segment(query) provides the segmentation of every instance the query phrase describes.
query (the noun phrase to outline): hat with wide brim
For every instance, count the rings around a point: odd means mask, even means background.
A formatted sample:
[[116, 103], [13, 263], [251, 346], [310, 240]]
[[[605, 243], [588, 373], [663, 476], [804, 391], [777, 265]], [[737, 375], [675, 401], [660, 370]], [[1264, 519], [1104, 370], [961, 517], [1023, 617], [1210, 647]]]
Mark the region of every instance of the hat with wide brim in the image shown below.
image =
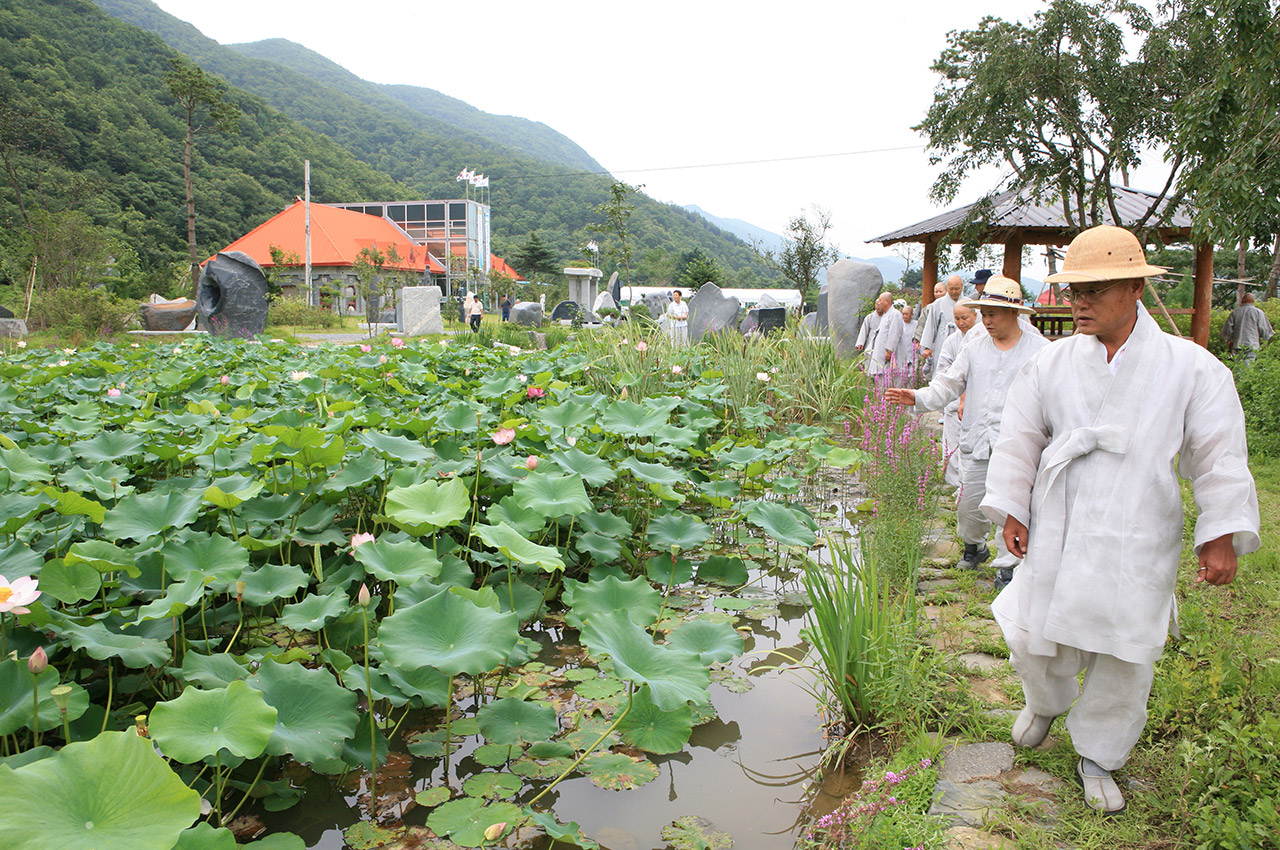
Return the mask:
[[1144, 249], [1135, 235], [1126, 229], [1109, 225], [1101, 225], [1084, 231], [1075, 237], [1068, 247], [1062, 271], [1045, 277], [1046, 282], [1067, 284], [1144, 278], [1165, 273], [1167, 268], [1151, 265], [1146, 262]]
[[978, 299], [969, 302], [968, 306], [979, 308], [988, 307], [999, 307], [1012, 309], [1034, 315], [1035, 310], [1024, 303], [1021, 286], [1018, 282], [1004, 276], [993, 276], [987, 280], [985, 290]]
[[993, 272], [989, 269], [980, 269], [975, 272], [971, 282], [974, 286], [981, 285], [985, 285], [989, 279], [993, 276]]

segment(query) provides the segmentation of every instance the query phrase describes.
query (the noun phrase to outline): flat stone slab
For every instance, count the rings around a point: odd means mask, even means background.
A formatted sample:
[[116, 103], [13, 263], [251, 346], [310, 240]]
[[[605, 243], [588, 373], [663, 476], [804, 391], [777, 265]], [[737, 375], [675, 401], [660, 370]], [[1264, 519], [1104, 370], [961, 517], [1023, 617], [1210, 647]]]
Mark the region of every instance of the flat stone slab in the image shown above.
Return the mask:
[[939, 780], [935, 787], [935, 799], [927, 813], [931, 816], [941, 817], [954, 824], [977, 827], [984, 824], [990, 812], [1002, 808], [1006, 802], [1006, 792], [1000, 783], [990, 779], [984, 779], [971, 782], [957, 782], [949, 780]]
[[1008, 660], [985, 653], [964, 653], [958, 659], [966, 669], [978, 673], [1002, 673], [1011, 669]]
[[945, 850], [1013, 850], [1017, 845], [1015, 840], [981, 831], [969, 826], [955, 826], [945, 832], [946, 839]]
[[957, 580], [948, 578], [919, 581], [918, 587], [918, 593], [932, 593], [955, 588], [958, 584]]
[[28, 335], [28, 329], [25, 321], [21, 319], [7, 318], [0, 318], [0, 338], [15, 338], [19, 339]]
[[1013, 768], [1014, 751], [1010, 743], [987, 742], [983, 743], [961, 745], [943, 755], [943, 763], [939, 772], [940, 779], [960, 783], [969, 783], [979, 780], [994, 779]]

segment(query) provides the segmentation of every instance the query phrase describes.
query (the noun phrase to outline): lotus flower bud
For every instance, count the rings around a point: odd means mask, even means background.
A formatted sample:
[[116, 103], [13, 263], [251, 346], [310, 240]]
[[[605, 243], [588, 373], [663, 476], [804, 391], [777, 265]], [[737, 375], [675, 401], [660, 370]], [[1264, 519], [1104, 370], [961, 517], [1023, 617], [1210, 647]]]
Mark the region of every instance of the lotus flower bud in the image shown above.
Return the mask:
[[539, 462], [538, 458], [533, 455], [529, 455], [525, 462], [526, 468], [531, 471], [536, 470]]
[[48, 667], [48, 657], [46, 651], [41, 647], [37, 647], [30, 656], [28, 662], [28, 668], [33, 675], [38, 676]]
[[501, 835], [507, 827], [507, 822], [499, 822], [491, 825], [486, 828], [484, 832], [484, 838], [488, 841], [494, 841]]
[[357, 603], [363, 608], [367, 608], [371, 600], [371, 594], [366, 584], [362, 583], [357, 595]]

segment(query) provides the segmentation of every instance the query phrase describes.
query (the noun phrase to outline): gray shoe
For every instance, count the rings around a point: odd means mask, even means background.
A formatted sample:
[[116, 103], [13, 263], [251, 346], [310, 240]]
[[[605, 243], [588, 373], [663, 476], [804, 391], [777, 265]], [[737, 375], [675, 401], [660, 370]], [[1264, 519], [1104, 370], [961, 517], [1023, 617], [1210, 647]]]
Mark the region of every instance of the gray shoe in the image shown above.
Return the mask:
[[1034, 748], [1043, 743], [1056, 717], [1050, 716], [1038, 715], [1032, 712], [1029, 707], [1024, 707], [1015, 720], [1011, 733], [1012, 742], [1017, 746], [1027, 748]]
[[994, 590], [998, 593], [1011, 583], [1013, 575], [1013, 569], [1012, 567], [998, 569], [993, 584]]
[[1077, 779], [1083, 789], [1085, 801], [1092, 808], [1108, 816], [1119, 814], [1125, 809], [1126, 803], [1118, 786], [1113, 779], [1110, 772], [1102, 768], [1090, 759], [1082, 757], [1077, 766]]
[[984, 543], [982, 544], [964, 544], [963, 554], [961, 560], [956, 564], [957, 568], [964, 570], [975, 570], [990, 557], [990, 548]]

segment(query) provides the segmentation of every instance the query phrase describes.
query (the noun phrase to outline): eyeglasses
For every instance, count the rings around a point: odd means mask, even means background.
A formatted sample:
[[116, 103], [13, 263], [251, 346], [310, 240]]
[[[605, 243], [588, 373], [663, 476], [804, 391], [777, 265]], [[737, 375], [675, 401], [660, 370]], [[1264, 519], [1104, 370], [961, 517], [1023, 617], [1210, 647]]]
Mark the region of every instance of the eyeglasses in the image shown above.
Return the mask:
[[1069, 285], [1063, 289], [1063, 295], [1069, 300], [1075, 302], [1096, 303], [1103, 294], [1117, 287], [1130, 282], [1126, 280], [1119, 280], [1103, 286], [1086, 289], [1079, 289], [1077, 285]]

